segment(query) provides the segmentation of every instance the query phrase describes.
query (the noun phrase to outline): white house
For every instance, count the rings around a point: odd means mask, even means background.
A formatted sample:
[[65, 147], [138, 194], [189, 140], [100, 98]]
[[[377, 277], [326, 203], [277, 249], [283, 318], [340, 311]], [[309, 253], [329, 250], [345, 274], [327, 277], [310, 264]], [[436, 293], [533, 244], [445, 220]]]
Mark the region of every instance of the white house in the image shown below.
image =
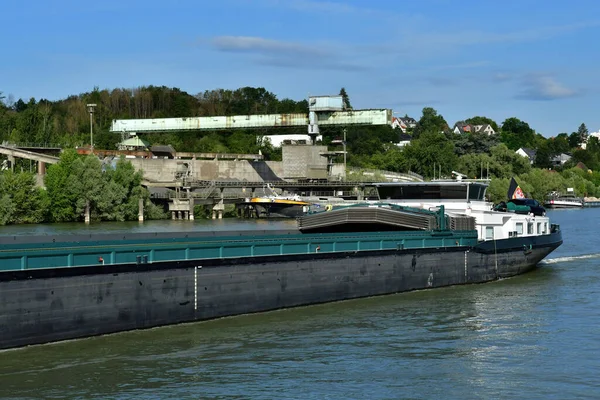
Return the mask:
[[490, 124], [477, 125], [462, 123], [460, 122], [454, 125], [453, 133], [457, 134], [472, 133], [484, 133], [488, 135], [492, 135], [496, 133], [494, 129], [492, 128]]
[[535, 160], [536, 151], [532, 149], [521, 147], [523, 148], [519, 148], [516, 152], [518, 154], [529, 159], [531, 165], [532, 164], [533, 164]]

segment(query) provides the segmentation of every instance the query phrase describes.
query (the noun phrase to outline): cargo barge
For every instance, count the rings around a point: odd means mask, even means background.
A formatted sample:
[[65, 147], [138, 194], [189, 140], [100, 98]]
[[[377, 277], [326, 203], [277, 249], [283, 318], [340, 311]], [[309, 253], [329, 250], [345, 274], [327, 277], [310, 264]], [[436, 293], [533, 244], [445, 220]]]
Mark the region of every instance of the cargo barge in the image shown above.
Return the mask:
[[[304, 216], [300, 219], [298, 230], [272, 231], [132, 234], [116, 235], [0, 237], [0, 348], [4, 349], [151, 327], [363, 297], [454, 285], [486, 282], [525, 273], [562, 243], [561, 231], [545, 217], [490, 211], [483, 227], [474, 210], [464, 214], [449, 210], [436, 198], [437, 207], [411, 207], [392, 204], [363, 205]], [[450, 193], [466, 190], [465, 201], [471, 205], [483, 200], [484, 190], [468, 194], [472, 187], [463, 185]]]

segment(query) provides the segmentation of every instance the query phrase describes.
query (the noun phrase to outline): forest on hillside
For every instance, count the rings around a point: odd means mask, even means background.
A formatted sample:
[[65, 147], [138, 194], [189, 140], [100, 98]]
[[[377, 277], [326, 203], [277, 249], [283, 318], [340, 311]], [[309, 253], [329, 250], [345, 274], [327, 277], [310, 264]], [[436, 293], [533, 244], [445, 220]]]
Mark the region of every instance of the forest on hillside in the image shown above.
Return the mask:
[[[548, 138], [535, 131], [527, 122], [514, 117], [498, 122], [484, 116], [474, 116], [455, 123], [490, 124], [497, 133], [489, 136], [482, 133], [454, 133], [453, 128], [434, 108], [424, 107], [416, 125], [406, 133], [412, 138], [409, 146], [398, 147], [402, 132], [389, 126], [357, 126], [322, 128], [323, 144], [328, 145], [335, 139], [342, 138], [344, 128], [347, 133], [348, 165], [352, 167], [419, 173], [427, 179], [451, 176], [452, 171], [458, 171], [472, 178], [489, 177], [493, 179], [488, 193], [493, 201], [504, 200], [509, 179], [515, 175], [526, 193], [540, 201], [550, 191], [564, 191], [570, 186], [580, 195], [600, 197], [600, 145], [596, 137], [588, 137], [588, 129], [583, 122], [570, 133], [564, 132]], [[177, 88], [148, 86], [132, 89], [94, 90], [57, 101], [14, 99], [0, 91], [0, 142], [52, 144], [68, 148], [89, 144], [89, 115], [85, 104], [97, 103], [94, 115], [94, 140], [96, 149], [114, 149], [121, 137], [108, 131], [113, 119], [281, 113], [308, 113], [307, 100], [278, 99], [276, 95], [263, 88], [246, 87], [234, 90], [216, 89], [191, 95]], [[263, 153], [267, 160], [280, 160], [281, 152], [258, 138], [271, 132], [264, 130], [236, 130], [229, 131], [147, 134], [142, 137], [152, 144], [169, 144], [179, 151], [230, 153]], [[133, 208], [139, 196], [146, 196], [136, 183], [127, 189], [121, 189], [120, 210], [98, 206], [97, 219], [134, 219]], [[63, 216], [33, 215], [22, 222], [72, 220], [81, 218], [80, 202]], [[28, 177], [18, 182], [14, 176], [4, 177], [0, 187], [23, 187], [34, 190]], [[8, 198], [4, 191], [0, 211], [20, 206], [22, 201]], [[519, 147], [536, 151], [533, 161], [514, 153]], [[555, 165], [551, 159], [562, 152], [572, 157], [566, 164]], [[40, 207], [45, 208], [47, 192], [38, 194]], [[305, 133], [305, 128], [285, 128], [294, 133]], [[340, 92], [350, 105], [350, 99], [343, 88]], [[27, 164], [22, 164], [20, 170], [27, 172]], [[107, 175], [105, 185], [109, 185], [111, 177]], [[8, 213], [18, 219], [19, 212]], [[79, 196], [72, 192], [73, 200]]]

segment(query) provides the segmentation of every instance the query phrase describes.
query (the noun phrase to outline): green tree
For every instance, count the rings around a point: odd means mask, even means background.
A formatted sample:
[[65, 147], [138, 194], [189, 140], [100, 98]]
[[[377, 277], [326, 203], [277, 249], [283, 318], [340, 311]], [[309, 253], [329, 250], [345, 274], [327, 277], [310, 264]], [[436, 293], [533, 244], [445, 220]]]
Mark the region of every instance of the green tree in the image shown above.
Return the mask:
[[517, 150], [522, 147], [533, 147], [535, 140], [535, 133], [526, 122], [522, 121], [517, 118], [512, 117], [505, 120], [502, 125], [501, 140], [510, 150]]
[[494, 176], [509, 178], [513, 176], [528, 172], [531, 168], [529, 160], [525, 157], [523, 157], [511, 150], [503, 143], [491, 148], [491, 157], [504, 168], [500, 170], [494, 171]]
[[489, 153], [491, 148], [499, 144], [499, 140], [498, 135], [488, 135], [484, 133], [469, 133], [465, 134], [451, 135], [455, 145], [457, 154], [462, 155], [470, 153]]
[[553, 155], [548, 144], [546, 143], [541, 143], [537, 148], [534, 163], [534, 167], [544, 169], [551, 168], [551, 156]]
[[437, 111], [430, 107], [425, 107], [422, 111], [422, 116], [414, 129], [413, 134], [413, 138], [418, 138], [422, 134], [426, 132], [431, 133], [437, 133], [444, 132], [448, 130], [448, 125], [442, 115], [438, 115]]
[[457, 171], [466, 175], [470, 178], [486, 178], [489, 170], [490, 177], [497, 176], [501, 176], [505, 175], [500, 170], [501, 168], [499, 163], [488, 154], [480, 153], [469, 153], [459, 157], [457, 164]]
[[552, 155], [557, 155], [561, 153], [567, 153], [570, 151], [569, 138], [567, 133], [561, 133], [555, 137], [549, 139], [549, 148]]
[[455, 168], [457, 160], [457, 156], [455, 152], [453, 143], [441, 132], [423, 132], [419, 138], [412, 141], [410, 145], [406, 146], [403, 151], [406, 161], [406, 165], [410, 170], [418, 173], [424, 176], [433, 177], [434, 173], [434, 168], [441, 165], [442, 173], [449, 175]]
[[569, 135], [568, 139], [569, 145], [571, 149], [574, 149], [579, 147], [581, 143], [580, 138], [580, 136], [578, 132], [573, 132]]
[[35, 175], [31, 173], [14, 173], [10, 171], [4, 171], [0, 176], [0, 215], [0, 224], [20, 223], [39, 223], [43, 221], [49, 206], [49, 200], [46, 192], [42, 189], [36, 186]]
[[589, 132], [585, 124], [583, 122], [579, 127], [577, 132], [579, 139], [579, 143], [586, 143], [588, 139], [588, 136]]
[[55, 222], [63, 222], [74, 221], [78, 219], [75, 210], [75, 206], [77, 199], [77, 195], [70, 186], [70, 177], [73, 172], [75, 162], [78, 158], [77, 152], [73, 149], [68, 149], [62, 152], [58, 163], [48, 167], [44, 180], [50, 200], [50, 221]]
[[352, 109], [351, 103], [350, 102], [349, 97], [344, 87], [342, 87], [339, 93], [342, 97], [345, 109]]

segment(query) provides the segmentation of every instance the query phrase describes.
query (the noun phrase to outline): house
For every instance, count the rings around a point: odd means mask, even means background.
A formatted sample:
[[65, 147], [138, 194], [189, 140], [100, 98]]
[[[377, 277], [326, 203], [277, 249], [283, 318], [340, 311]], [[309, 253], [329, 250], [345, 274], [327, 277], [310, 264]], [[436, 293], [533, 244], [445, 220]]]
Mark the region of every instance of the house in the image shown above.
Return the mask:
[[143, 140], [136, 135], [132, 135], [131, 137], [123, 141], [118, 144], [118, 150], [141, 151], [147, 151], [150, 146], [149, 143]]
[[484, 133], [488, 135], [488, 136], [496, 134], [495, 130], [494, 130], [490, 124], [484, 124], [482, 125], [473, 125], [475, 132], [480, 133]]
[[550, 159], [552, 166], [561, 166], [571, 159], [570, 155], [565, 153], [561, 153], [557, 155], [556, 155]]
[[406, 133], [407, 127], [402, 120], [402, 119], [395, 117], [393, 117], [392, 120], [392, 125], [391, 125], [393, 129], [399, 128], [403, 133]]
[[522, 147], [515, 152], [518, 154], [529, 159], [531, 165], [532, 164], [533, 164], [535, 160], [536, 150]]
[[461, 134], [470, 133], [471, 131], [471, 125], [467, 124], [463, 122], [458, 122], [457, 124], [456, 122], [454, 129], [453, 128], [453, 133], [457, 134]]
[[456, 134], [473, 133], [483, 133], [488, 135], [492, 135], [496, 133], [494, 129], [492, 128], [490, 124], [477, 125], [464, 123], [465, 122], [457, 122], [452, 132]]
[[411, 129], [417, 126], [417, 121], [410, 117], [406, 116], [404, 117], [393, 117], [392, 120], [392, 128], [400, 128], [404, 134], [405, 133], [407, 132], [407, 129]]
[[399, 141], [396, 145], [399, 147], [403, 147], [409, 144], [410, 144], [411, 140], [412, 140], [412, 136], [405, 133], [401, 133], [403, 134], [400, 134], [398, 139]]
[[416, 127], [417, 123], [417, 121], [413, 118], [406, 116], [401, 118], [400, 118], [405, 125], [409, 128], [413, 128]]

